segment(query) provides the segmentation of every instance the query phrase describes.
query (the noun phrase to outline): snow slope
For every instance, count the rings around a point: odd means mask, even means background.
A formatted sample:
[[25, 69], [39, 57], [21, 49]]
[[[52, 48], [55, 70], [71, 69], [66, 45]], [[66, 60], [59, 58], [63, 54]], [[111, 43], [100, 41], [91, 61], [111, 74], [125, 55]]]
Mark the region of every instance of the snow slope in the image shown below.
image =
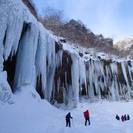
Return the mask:
[[3, 103], [7, 102], [11, 104], [12, 102], [13, 104], [13, 101], [11, 89], [7, 81], [7, 74], [4, 70], [4, 72], [0, 72], [0, 103], [2, 100]]
[[[129, 59], [121, 59], [101, 53], [98, 53], [93, 49], [86, 50], [82, 48], [78, 48], [71, 45], [67, 41], [66, 43], [62, 43], [59, 38], [54, 36], [41, 25], [33, 16], [29, 11], [27, 7], [23, 4], [21, 0], [0, 0], [0, 29], [1, 33], [0, 40], [0, 71], [1, 75], [0, 80], [0, 101], [8, 101], [12, 94], [11, 88], [14, 92], [19, 90], [23, 91], [19, 88], [25, 89], [26, 86], [31, 86], [33, 92], [37, 90], [39, 93], [41, 95], [51, 103], [60, 102], [64, 103], [70, 106], [76, 107], [79, 101], [80, 95], [85, 95], [90, 99], [96, 98], [98, 99], [119, 100], [123, 99], [127, 100], [133, 98], [133, 61]], [[4, 65], [6, 61], [13, 58], [13, 55], [16, 56], [16, 63], [12, 62], [12, 63], [15, 68], [14, 73], [11, 73], [11, 69], [9, 64]], [[5, 65], [8, 65], [8, 69], [6, 69]], [[6, 98], [8, 100], [2, 100]], [[12, 79], [9, 77], [12, 76]]]
[[[34, 96], [26, 95], [27, 91], [25, 95], [25, 92], [15, 96], [15, 99], [17, 99], [16, 103], [11, 105], [7, 104], [0, 104], [0, 120], [1, 118], [0, 127], [0, 133], [89, 133], [132, 133], [133, 129], [133, 102], [106, 102], [108, 101], [103, 102], [103, 101], [96, 103], [91, 103], [83, 101], [79, 103], [77, 108], [76, 109], [68, 110], [58, 109], [49, 104], [48, 102], [44, 100], [42, 101], [37, 98], [33, 97]], [[87, 110], [85, 109], [90, 109], [91, 121], [91, 125], [86, 127], [84, 125], [83, 111]], [[117, 121], [115, 118], [116, 112], [120, 115], [127, 113], [130, 114], [131, 120], [122, 123], [121, 121]], [[71, 128], [67, 127], [65, 127], [65, 115], [70, 111], [73, 118], [72, 122], [72, 126]]]

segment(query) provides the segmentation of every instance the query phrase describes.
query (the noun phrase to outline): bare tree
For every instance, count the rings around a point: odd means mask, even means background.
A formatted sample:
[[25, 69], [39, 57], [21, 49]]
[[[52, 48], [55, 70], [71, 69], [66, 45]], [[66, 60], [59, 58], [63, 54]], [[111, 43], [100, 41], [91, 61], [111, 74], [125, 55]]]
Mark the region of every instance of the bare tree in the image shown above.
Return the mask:
[[111, 46], [112, 47], [113, 46], [113, 42], [112, 39], [108, 38], [105, 38], [101, 35], [96, 35], [89, 29], [87, 27], [81, 20], [76, 20], [72, 19], [68, 21], [64, 21], [64, 16], [63, 11], [57, 10], [58, 9], [54, 9], [47, 7], [44, 11], [44, 18], [43, 18], [40, 20], [47, 29], [52, 31], [55, 35], [60, 36], [73, 43], [81, 45], [85, 47], [105, 47], [105, 48], [109, 46], [109, 47]]
[[46, 28], [53, 31], [54, 30], [56, 29], [56, 31], [58, 27], [59, 28], [62, 24], [63, 26], [63, 11], [55, 9], [49, 7], [45, 9], [44, 12], [44, 16], [45, 17], [41, 18], [41, 21]]

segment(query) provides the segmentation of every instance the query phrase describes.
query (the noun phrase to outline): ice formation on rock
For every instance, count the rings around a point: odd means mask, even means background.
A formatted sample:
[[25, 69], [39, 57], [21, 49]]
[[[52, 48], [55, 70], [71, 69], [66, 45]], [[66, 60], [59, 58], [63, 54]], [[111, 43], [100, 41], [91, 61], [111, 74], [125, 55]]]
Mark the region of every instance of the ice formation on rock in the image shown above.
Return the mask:
[[[31, 14], [28, 10], [23, 4], [20, 0], [0, 0], [0, 29], [1, 33], [0, 38], [0, 90], [0, 100], [5, 101], [11, 96], [11, 89], [9, 85], [11, 83], [13, 83], [12, 87], [12, 91], [15, 92], [21, 90], [20, 88], [30, 88], [25, 86], [31, 86], [36, 89], [39, 94], [50, 102], [64, 103], [68, 105], [76, 106], [79, 100], [79, 97], [84, 96], [88, 97], [89, 99], [98, 98], [100, 99], [103, 98], [110, 100], [114, 100], [129, 99], [133, 98], [133, 60], [117, 60], [103, 58], [96, 55], [88, 54], [83, 51], [80, 54], [80, 50], [70, 45], [65, 43], [61, 43], [59, 39], [55, 37], [44, 28]], [[10, 59], [14, 56], [16, 57], [15, 64], [15, 68], [14, 77], [9, 78], [11, 69], [5, 69], [11, 66], [5, 63], [8, 59], [10, 63], [14, 63]], [[3, 95], [7, 92], [2, 92], [4, 88], [10, 92], [6, 99]], [[2, 76], [3, 70], [7, 71], [7, 75], [7, 79], [5, 79], [6, 76]], [[3, 78], [6, 81], [3, 85]]]
[[7, 81], [7, 75], [5, 71], [4, 72], [0, 72], [0, 101], [11, 103], [13, 103], [12, 95], [10, 86], [9, 85]]

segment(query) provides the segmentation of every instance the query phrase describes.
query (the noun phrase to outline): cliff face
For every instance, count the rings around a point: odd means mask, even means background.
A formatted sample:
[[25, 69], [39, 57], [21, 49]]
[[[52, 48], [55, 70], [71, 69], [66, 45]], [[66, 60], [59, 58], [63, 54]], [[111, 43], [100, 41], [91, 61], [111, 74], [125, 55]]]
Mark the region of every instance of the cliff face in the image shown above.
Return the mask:
[[[49, 16], [49, 17], [45, 19], [46, 18], [40, 20], [40, 21], [44, 26], [46, 28], [49, 30], [50, 30], [56, 35], [62, 37], [64, 37], [66, 40], [81, 46], [86, 47], [98, 47], [99, 49], [103, 47], [112, 48], [113, 50], [113, 40], [110, 38], [104, 38], [102, 34], [98, 35], [95, 35], [93, 32], [86, 28], [86, 26], [80, 22], [73, 19], [68, 22], [62, 22], [60, 16], [56, 15], [57, 16], [52, 15], [54, 16]], [[24, 3], [29, 9], [33, 15], [37, 18], [37, 10], [33, 7], [35, 7], [33, 2], [31, 1], [33, 0], [22, 0]]]
[[37, 13], [34, 7], [33, 6], [33, 5], [30, 0], [22, 0], [22, 1], [29, 9], [32, 14], [37, 18]]
[[[103, 98], [105, 99], [112, 100], [131, 99], [133, 96], [133, 61], [129, 59], [129, 60], [120, 59], [114, 56], [109, 56], [106, 54], [97, 52], [93, 49], [86, 49], [69, 45], [66, 41], [54, 36], [48, 31], [33, 17], [29, 11], [20, 0], [0, 0], [0, 29], [1, 33], [0, 40], [0, 74], [2, 75], [0, 79], [0, 90], [1, 92], [0, 99], [4, 99], [1, 97], [4, 96], [8, 100], [12, 93], [11, 92], [15, 93], [16, 91], [20, 92], [25, 91], [24, 88], [30, 88], [26, 86], [31, 86], [32, 90], [29, 91], [33, 92], [35, 91], [43, 98], [47, 99], [49, 102], [54, 103], [54, 102], [63, 103], [70, 106], [76, 107], [80, 97], [83, 96], [87, 97], [89, 99], [99, 99]], [[2, 91], [6, 89], [10, 95], [7, 95], [6, 91]], [[7, 81], [5, 75], [7, 71]], [[1, 79], [5, 79], [4, 81]]]
[[112, 48], [113, 50], [113, 40], [110, 38], [104, 38], [101, 34], [99, 35], [94, 34], [93, 32], [86, 28], [86, 26], [78, 21], [74, 20], [73, 19], [68, 22], [64, 22], [60, 20], [57, 19], [56, 16], [53, 15], [45, 18], [41, 21], [44, 26], [45, 27], [49, 30], [50, 30], [56, 35], [62, 37], [71, 42], [76, 44], [76, 45], [88, 48], [95, 47], [99, 48], [99, 49], [103, 47]]

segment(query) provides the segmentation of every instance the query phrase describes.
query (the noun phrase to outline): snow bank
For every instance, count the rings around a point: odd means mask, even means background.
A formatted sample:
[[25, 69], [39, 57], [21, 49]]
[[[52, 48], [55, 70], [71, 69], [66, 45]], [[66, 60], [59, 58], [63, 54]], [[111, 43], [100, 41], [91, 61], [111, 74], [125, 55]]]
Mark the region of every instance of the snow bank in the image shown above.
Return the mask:
[[0, 72], [0, 101], [5, 102], [3, 103], [7, 102], [11, 104], [15, 102], [13, 102], [13, 98], [12, 94], [11, 89], [7, 81], [7, 74], [4, 70], [4, 72]]

